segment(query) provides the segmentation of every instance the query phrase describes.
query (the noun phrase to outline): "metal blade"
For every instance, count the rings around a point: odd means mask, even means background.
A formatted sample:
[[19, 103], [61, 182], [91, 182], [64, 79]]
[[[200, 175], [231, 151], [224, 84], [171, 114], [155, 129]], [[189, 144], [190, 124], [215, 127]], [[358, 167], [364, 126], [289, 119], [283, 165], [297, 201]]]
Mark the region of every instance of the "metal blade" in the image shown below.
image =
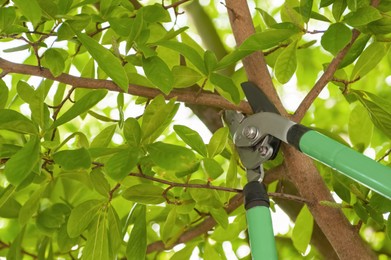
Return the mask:
[[276, 108], [270, 101], [260, 88], [255, 84], [251, 82], [245, 82], [241, 84], [241, 85], [247, 99], [254, 113], [265, 112], [271, 112], [279, 114], [278, 110]]

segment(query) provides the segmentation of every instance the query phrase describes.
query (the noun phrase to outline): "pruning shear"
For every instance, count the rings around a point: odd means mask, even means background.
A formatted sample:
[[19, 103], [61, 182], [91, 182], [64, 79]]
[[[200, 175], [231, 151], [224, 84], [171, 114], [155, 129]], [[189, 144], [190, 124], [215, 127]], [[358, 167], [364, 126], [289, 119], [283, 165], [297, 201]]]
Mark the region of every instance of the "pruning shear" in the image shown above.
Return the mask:
[[269, 207], [269, 200], [266, 189], [262, 183], [264, 176], [263, 163], [276, 157], [281, 143], [284, 142], [293, 146], [303, 153], [340, 172], [346, 176], [358, 182], [385, 197], [391, 200], [391, 168], [383, 165], [320, 133], [304, 126], [291, 121], [281, 116], [276, 108], [256, 84], [250, 82], [246, 82], [241, 85], [254, 114], [247, 116], [236, 111], [229, 110], [225, 111], [224, 120], [228, 126], [239, 156], [246, 169], [248, 182], [243, 188], [251, 251], [253, 259], [277, 259], [277, 255]]

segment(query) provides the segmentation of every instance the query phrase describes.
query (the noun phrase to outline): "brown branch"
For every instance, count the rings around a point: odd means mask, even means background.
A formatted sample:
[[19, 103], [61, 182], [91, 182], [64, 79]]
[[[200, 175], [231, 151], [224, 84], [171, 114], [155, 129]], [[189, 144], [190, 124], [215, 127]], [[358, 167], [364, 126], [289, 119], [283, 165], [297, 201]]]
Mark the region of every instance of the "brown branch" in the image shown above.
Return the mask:
[[[130, 84], [127, 93], [133, 95], [149, 98], [153, 98], [159, 95], [163, 95], [167, 99], [175, 98], [179, 101], [191, 104], [205, 105], [224, 109], [235, 110], [247, 113], [251, 113], [251, 109], [247, 102], [242, 102], [238, 105], [234, 105], [219, 95], [204, 91], [197, 95], [194, 91], [184, 90], [174, 90], [168, 95], [163, 94], [160, 90], [143, 86], [132, 84]], [[113, 81], [85, 78], [79, 77], [64, 73], [57, 77], [53, 76], [48, 69], [36, 66], [14, 63], [1, 58], [0, 59], [0, 68], [9, 72], [10, 73], [15, 73], [40, 77], [53, 80], [73, 86], [75, 88], [98, 89], [106, 89], [111, 91], [122, 92], [122, 91]]]
[[381, 162], [383, 160], [389, 155], [391, 154], [391, 149], [389, 149], [382, 157], [377, 160], [377, 162]]
[[[281, 115], [288, 116], [288, 115], [281, 102], [275, 89], [262, 52], [256, 52], [243, 59], [243, 64], [247, 74], [248, 80], [253, 82], [258, 85], [269, 99], [277, 108]], [[226, 5], [232, 29], [238, 47], [245, 39], [255, 33], [255, 29], [252, 20], [250, 12], [246, 0], [226, 0]]]
[[[183, 233], [176, 242], [170, 244], [170, 249], [176, 245], [187, 242], [207, 232], [213, 228], [217, 224], [215, 220], [214, 220], [212, 216], [208, 217], [200, 224]], [[230, 200], [228, 205], [225, 209], [228, 214], [232, 212], [240, 206], [242, 205], [243, 201], [243, 194], [237, 194]], [[156, 241], [156, 242], [149, 244], [147, 248], [147, 254], [151, 253], [155, 251], [159, 251], [167, 249], [162, 241]]]
[[[327, 84], [332, 80], [333, 76], [339, 65], [350, 49], [352, 45], [356, 40], [360, 34], [359, 30], [353, 29], [351, 41], [343, 48], [331, 62], [326, 70], [303, 100], [297, 109], [291, 119], [296, 122], [300, 122], [309, 108], [320, 93]], [[380, 3], [380, 0], [372, 0], [371, 5], [375, 7]]]
[[180, 6], [180, 5], [190, 1], [192, 0], [181, 0], [179, 1], [174, 3], [170, 5], [164, 6], [166, 5], [162, 4], [163, 8], [168, 9], [172, 8], [176, 8]]
[[109, 203], [113, 198], [113, 196], [115, 192], [116, 191], [120, 188], [121, 184], [119, 183], [117, 183], [109, 192]]
[[326, 70], [315, 84], [314, 86], [306, 96], [301, 103], [297, 109], [291, 119], [296, 122], [300, 122], [309, 108], [320, 93], [324, 88], [333, 78], [333, 76], [337, 69], [339, 65], [350, 49], [352, 45], [356, 40], [360, 34], [360, 32], [354, 28], [351, 41], [343, 48], [331, 62]]
[[[38, 257], [38, 256], [27, 251], [23, 249], [22, 248], [20, 252], [25, 255], [27, 255], [33, 258], [33, 259], [37, 259]], [[11, 244], [8, 244], [2, 241], [0, 241], [0, 250], [7, 248], [10, 248], [11, 246]]]
[[242, 191], [241, 189], [231, 188], [227, 187], [215, 186], [208, 184], [201, 184], [181, 183], [173, 182], [166, 180], [154, 177], [140, 173], [130, 173], [129, 176], [133, 176], [142, 178], [150, 180], [156, 182], [168, 185], [171, 187], [179, 187], [190, 188], [209, 189], [223, 191], [237, 193], [241, 193]]
[[[157, 241], [148, 245], [147, 253], [169, 249], [180, 243], [185, 243], [211, 230], [217, 224], [213, 218], [214, 217], [207, 217], [203, 222], [198, 225], [193, 227], [185, 232], [180, 236], [176, 242], [170, 244], [170, 248], [166, 248], [162, 241]], [[272, 182], [284, 176], [284, 171], [282, 165], [266, 171], [265, 176], [264, 183], [267, 184]], [[232, 197], [229, 202], [225, 209], [228, 214], [232, 212], [242, 205], [243, 201], [243, 196], [241, 192]], [[277, 193], [270, 193], [276, 198], [288, 199], [292, 198], [296, 201], [303, 202], [303, 198], [297, 196], [285, 194]]]

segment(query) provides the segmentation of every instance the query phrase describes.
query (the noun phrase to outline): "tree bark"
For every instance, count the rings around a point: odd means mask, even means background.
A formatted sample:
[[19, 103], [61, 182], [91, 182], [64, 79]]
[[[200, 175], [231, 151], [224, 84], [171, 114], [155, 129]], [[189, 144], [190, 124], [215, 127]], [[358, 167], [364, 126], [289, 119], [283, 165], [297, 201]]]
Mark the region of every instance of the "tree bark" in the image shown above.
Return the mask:
[[[350, 224], [340, 209], [322, 206], [319, 201], [334, 201], [329, 190], [324, 183], [312, 161], [308, 158], [293, 148], [283, 144], [284, 159], [284, 163], [288, 177], [294, 184], [303, 198], [312, 201], [308, 206], [315, 220], [337, 253], [339, 259], [375, 259], [375, 255], [363, 241], [356, 230]], [[265, 93], [276, 106], [282, 115], [288, 116], [274, 88], [262, 54], [258, 52], [251, 55], [244, 60], [243, 64], [249, 79], [261, 87]], [[245, 39], [255, 32], [248, 6], [246, 0], [226, 0], [227, 7], [233, 32], [238, 45]]]

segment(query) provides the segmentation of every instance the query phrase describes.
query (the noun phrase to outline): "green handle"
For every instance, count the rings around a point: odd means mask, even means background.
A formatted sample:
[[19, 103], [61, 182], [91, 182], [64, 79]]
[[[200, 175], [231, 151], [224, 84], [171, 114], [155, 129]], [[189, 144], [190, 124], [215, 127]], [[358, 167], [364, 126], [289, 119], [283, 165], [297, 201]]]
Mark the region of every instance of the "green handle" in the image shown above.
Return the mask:
[[248, 230], [250, 241], [250, 246], [252, 255], [252, 259], [256, 260], [260, 260], [264, 259], [271, 260], [278, 259], [276, 249], [271, 216], [269, 208], [264, 206], [258, 206], [250, 208], [246, 212], [247, 222], [248, 226]]
[[304, 153], [317, 160], [337, 170], [343, 174], [355, 180], [365, 186], [384, 196], [389, 199], [391, 199], [391, 168], [383, 165], [349, 148], [334, 140], [323, 135], [315, 131], [311, 130], [306, 132], [301, 136], [299, 144], [300, 150]]

